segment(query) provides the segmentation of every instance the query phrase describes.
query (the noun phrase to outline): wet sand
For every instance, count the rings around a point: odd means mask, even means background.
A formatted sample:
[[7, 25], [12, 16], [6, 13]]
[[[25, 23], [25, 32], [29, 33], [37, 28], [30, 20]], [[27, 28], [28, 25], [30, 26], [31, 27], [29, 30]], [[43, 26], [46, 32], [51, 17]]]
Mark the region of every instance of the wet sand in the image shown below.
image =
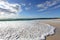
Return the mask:
[[52, 26], [56, 27], [55, 34], [47, 37], [46, 40], [60, 40], [60, 19], [56, 19], [52, 20], [42, 21], [44, 23], [50, 24]]

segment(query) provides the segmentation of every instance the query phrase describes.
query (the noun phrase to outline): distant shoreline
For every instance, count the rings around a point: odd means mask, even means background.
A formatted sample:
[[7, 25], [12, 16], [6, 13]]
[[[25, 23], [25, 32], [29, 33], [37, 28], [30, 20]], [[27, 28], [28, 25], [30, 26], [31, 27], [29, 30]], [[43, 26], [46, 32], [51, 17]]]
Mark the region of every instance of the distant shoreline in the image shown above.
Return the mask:
[[24, 21], [35, 20], [47, 20], [56, 19], [60, 19], [60, 18], [16, 18], [18, 19], [15, 18], [13, 19], [0, 19], [0, 21]]

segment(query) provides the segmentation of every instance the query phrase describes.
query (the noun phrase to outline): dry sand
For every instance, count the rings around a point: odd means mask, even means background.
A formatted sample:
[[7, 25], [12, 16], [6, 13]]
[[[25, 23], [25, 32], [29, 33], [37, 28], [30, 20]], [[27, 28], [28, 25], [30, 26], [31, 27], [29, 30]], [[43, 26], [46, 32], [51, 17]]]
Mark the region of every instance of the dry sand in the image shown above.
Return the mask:
[[49, 24], [55, 27], [56, 27], [55, 34], [47, 37], [46, 40], [60, 40], [60, 19], [56, 19], [52, 20], [48, 20], [44, 21], [46, 20], [42, 21], [41, 22]]

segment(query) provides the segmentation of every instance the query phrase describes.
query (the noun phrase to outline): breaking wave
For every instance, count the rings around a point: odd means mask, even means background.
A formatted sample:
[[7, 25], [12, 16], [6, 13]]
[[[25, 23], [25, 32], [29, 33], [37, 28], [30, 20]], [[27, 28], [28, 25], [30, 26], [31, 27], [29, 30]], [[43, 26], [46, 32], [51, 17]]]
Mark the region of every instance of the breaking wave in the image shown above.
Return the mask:
[[6, 21], [2, 22], [4, 21], [0, 22], [0, 39], [5, 40], [45, 40], [45, 38], [47, 35], [51, 35], [54, 34], [55, 27], [52, 26], [48, 24], [42, 23], [39, 21], [35, 21], [37, 20], [33, 21]]

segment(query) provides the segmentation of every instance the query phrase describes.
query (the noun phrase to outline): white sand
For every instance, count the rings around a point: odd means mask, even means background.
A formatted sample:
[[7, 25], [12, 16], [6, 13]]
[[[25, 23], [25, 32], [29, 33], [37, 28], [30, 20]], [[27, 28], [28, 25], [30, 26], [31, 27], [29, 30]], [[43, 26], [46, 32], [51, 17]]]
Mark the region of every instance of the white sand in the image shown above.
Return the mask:
[[40, 21], [6, 21], [4, 22], [0, 22], [0, 39], [3, 40], [1, 39], [6, 40], [45, 40], [45, 37], [48, 35], [50, 35], [54, 34], [54, 30], [55, 28], [54, 27], [49, 25], [50, 24], [40, 23]]

